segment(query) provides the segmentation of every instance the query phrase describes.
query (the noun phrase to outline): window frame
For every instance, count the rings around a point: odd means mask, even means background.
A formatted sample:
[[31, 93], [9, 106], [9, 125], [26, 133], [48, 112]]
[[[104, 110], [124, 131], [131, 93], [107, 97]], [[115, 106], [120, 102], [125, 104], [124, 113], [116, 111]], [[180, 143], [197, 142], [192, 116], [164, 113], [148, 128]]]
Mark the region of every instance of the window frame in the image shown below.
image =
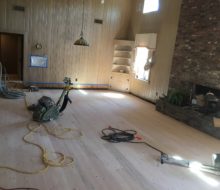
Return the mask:
[[149, 1], [157, 1], [155, 0], [144, 0], [143, 6], [142, 9], [142, 14], [158, 13], [157, 12], [159, 11], [160, 7], [160, 0], [156, 0], [158, 1], [158, 6], [156, 10], [153, 10], [153, 9], [150, 11], [145, 12], [145, 10], [144, 12], [146, 4], [151, 3], [153, 3]]

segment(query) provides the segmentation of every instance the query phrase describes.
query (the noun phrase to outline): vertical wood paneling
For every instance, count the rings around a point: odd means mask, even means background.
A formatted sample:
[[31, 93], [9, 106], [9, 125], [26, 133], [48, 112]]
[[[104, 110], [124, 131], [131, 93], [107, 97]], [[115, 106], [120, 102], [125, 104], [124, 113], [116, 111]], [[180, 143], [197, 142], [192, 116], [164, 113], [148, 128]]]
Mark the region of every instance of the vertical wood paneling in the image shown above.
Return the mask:
[[[108, 84], [111, 68], [113, 45], [113, 39], [118, 38], [125, 39], [128, 35], [128, 29], [130, 17], [131, 0], [109, 0], [102, 4], [100, 0], [85, 0], [85, 12], [84, 35], [91, 47], [81, 47], [73, 45], [74, 41], [78, 39], [80, 34], [82, 19], [82, 0], [6, 0], [0, 0], [1, 9], [0, 27], [0, 31], [15, 32], [23, 33], [25, 41], [24, 47], [25, 51], [24, 76], [25, 81], [48, 82], [61, 82], [64, 76], [69, 76], [74, 79], [77, 78], [79, 83]], [[49, 60], [48, 68], [46, 69], [28, 67], [29, 58], [30, 54], [47, 55]], [[13, 4], [25, 6], [25, 13], [12, 11]], [[93, 23], [95, 18], [103, 19], [103, 25]], [[43, 47], [41, 50], [35, 50], [35, 43], [41, 43]]]
[[156, 13], [142, 14], [142, 10], [143, 0], [135, 0], [133, 8], [132, 24], [131, 37], [133, 40], [135, 34], [146, 33], [158, 33], [157, 46], [155, 54], [155, 63], [151, 69], [150, 80], [149, 82], [142, 81], [140, 80], [136, 80], [134, 75], [132, 76], [131, 85], [131, 92], [137, 95], [149, 100], [154, 101], [161, 96], [167, 92], [173, 53], [178, 24], [178, 20], [180, 11], [181, 0], [174, 1], [172, 0], [160, 1], [160, 10]]
[[7, 13], [6, 8], [7, 5], [6, 0], [0, 0], [0, 25], [2, 29], [6, 29], [6, 11]]
[[9, 29], [16, 32], [16, 31], [23, 32], [25, 31], [26, 25], [26, 19], [25, 19], [27, 16], [26, 11], [22, 12], [23, 11], [17, 11], [13, 10], [13, 7], [18, 5], [24, 7], [26, 10], [26, 5], [27, 1], [25, 0], [9, 0], [11, 1], [7, 1], [6, 23], [7, 29]]

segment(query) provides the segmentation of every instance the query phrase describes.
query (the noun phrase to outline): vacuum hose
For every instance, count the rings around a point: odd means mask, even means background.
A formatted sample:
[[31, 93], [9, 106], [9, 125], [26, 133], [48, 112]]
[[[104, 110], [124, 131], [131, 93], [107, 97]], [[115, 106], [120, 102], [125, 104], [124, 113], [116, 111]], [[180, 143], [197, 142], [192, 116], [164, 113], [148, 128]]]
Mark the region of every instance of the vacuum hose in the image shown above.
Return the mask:
[[3, 78], [3, 69], [1, 61], [0, 64], [0, 96], [4, 98], [11, 99], [16, 99], [23, 98], [25, 95], [26, 94], [20, 91], [14, 90], [10, 90], [7, 88], [6, 81], [6, 70], [4, 67], [4, 71], [5, 75], [4, 80], [2, 80]]

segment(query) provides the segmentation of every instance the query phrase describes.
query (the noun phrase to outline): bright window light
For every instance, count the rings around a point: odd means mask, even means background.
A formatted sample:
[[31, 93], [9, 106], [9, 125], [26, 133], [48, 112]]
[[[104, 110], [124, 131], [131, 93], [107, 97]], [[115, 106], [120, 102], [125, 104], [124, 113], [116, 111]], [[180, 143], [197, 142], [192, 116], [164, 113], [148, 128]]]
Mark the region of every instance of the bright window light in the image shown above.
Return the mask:
[[114, 93], [110, 92], [112, 93], [104, 93], [102, 94], [106, 97], [117, 99], [120, 99], [126, 97], [122, 94], [118, 93]]
[[158, 11], [159, 7], [159, 0], [145, 0], [144, 2], [143, 13], [148, 13]]
[[147, 62], [148, 59], [149, 49], [145, 47], [137, 47], [136, 50], [136, 55], [134, 68], [135, 74], [137, 79], [144, 80], [149, 80], [149, 77], [150, 69], [145, 70], [145, 66]]
[[84, 95], [85, 95], [89, 94], [87, 92], [83, 90], [79, 90], [80, 93]]

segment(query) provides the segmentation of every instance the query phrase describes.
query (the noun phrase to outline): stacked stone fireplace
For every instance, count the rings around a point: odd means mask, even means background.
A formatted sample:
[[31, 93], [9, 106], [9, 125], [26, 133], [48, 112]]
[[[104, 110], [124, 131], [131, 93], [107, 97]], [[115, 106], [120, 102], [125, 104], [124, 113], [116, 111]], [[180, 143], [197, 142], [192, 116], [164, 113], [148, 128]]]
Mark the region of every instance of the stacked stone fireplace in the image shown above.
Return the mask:
[[220, 114], [220, 89], [218, 89], [206, 86], [195, 84], [194, 83], [192, 91], [191, 104], [192, 108], [193, 108], [198, 111], [207, 115], [211, 115], [214, 117], [220, 117], [219, 112]]
[[189, 100], [189, 105], [182, 107], [170, 104], [162, 99], [159, 100], [156, 105], [157, 110], [186, 123], [191, 126], [209, 134], [220, 139], [220, 128], [215, 127], [213, 123], [213, 117], [220, 116], [220, 108], [219, 104], [220, 94], [220, 34], [219, 36], [220, 28], [220, 1], [208, 0], [183, 0], [182, 3], [178, 30], [177, 34], [171, 71], [169, 88], [180, 89], [185, 89], [190, 95]]
[[[220, 125], [217, 126], [215, 121], [217, 121], [217, 123], [220, 123], [220, 108], [218, 100], [216, 105], [209, 107], [205, 103], [201, 105], [195, 104], [184, 106], [183, 107], [175, 105], [172, 104], [167, 101], [166, 98], [160, 98], [156, 103], [156, 110], [160, 112], [176, 119], [187, 124], [192, 127], [197, 129], [210, 135], [216, 138], [220, 139]], [[197, 96], [206, 96], [201, 94]], [[217, 105], [217, 109], [216, 108]]]
[[192, 88], [192, 84], [196, 84], [215, 89], [220, 89], [220, 21], [220, 1], [214, 0], [182, 0], [182, 4], [181, 8], [180, 17], [173, 59], [170, 80], [170, 88], [177, 88], [182, 87], [188, 89]]

